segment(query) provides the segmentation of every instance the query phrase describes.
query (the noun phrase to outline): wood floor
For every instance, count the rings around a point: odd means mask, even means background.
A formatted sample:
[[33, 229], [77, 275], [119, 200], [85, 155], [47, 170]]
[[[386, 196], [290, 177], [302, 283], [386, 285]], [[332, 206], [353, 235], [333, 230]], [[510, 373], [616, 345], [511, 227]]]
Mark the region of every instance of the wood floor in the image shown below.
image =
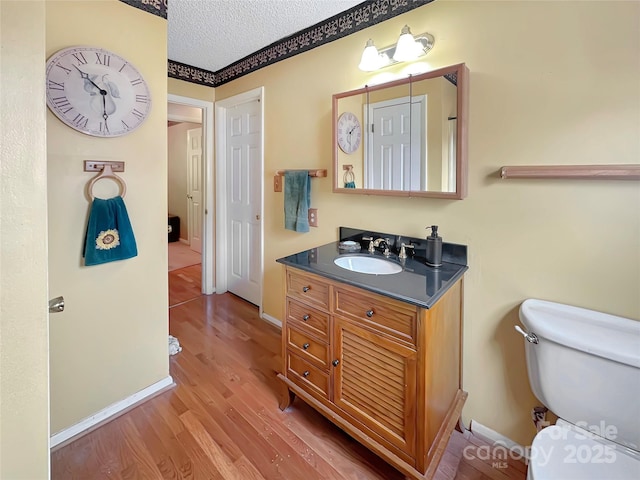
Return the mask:
[[169, 306], [172, 307], [181, 303], [191, 300], [200, 296], [202, 291], [201, 266], [199, 263], [182, 269], [174, 270], [169, 272]]
[[[52, 453], [52, 479], [104, 479], [343, 480], [402, 480], [403, 475], [352, 439], [297, 398], [285, 413], [278, 409], [279, 385], [275, 374], [280, 368], [280, 330], [259, 318], [257, 307], [230, 294], [186, 297], [194, 294], [190, 284], [196, 272], [177, 271], [170, 283], [171, 296], [178, 305], [170, 309], [170, 334], [178, 338], [183, 350], [170, 358], [170, 372], [177, 386]], [[527, 469], [522, 462], [487, 458], [488, 446], [468, 433], [454, 431], [435, 478], [439, 480], [525, 479]]]

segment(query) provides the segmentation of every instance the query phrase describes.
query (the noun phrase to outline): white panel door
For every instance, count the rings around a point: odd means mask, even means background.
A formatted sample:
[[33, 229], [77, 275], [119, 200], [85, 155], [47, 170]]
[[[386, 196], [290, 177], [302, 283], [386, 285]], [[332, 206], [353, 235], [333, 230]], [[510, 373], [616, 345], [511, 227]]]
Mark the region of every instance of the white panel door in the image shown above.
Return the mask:
[[262, 207], [261, 150], [261, 126], [260, 105], [258, 101], [251, 101], [227, 110], [226, 126], [227, 164], [227, 245], [228, 249], [227, 290], [257, 305], [260, 305], [262, 252], [261, 251], [261, 221], [260, 216]]
[[426, 185], [426, 170], [423, 166], [421, 159], [426, 152], [424, 141], [426, 128], [424, 120], [425, 102], [424, 97], [413, 98], [413, 109], [409, 101], [409, 97], [405, 97], [369, 105], [368, 118], [372, 119], [372, 125], [368, 125], [368, 151], [365, 167], [365, 188], [372, 189], [397, 190], [421, 190], [421, 184]]
[[410, 132], [410, 103], [405, 103], [374, 108], [373, 113], [373, 145], [371, 162], [367, 172], [368, 184], [366, 188], [393, 190], [410, 190], [410, 143], [411, 139]]
[[188, 229], [190, 244], [190, 248], [198, 253], [202, 253], [203, 210], [203, 179], [202, 174], [203, 170], [202, 159], [202, 128], [192, 129], [187, 131], [187, 155], [188, 161], [187, 172]]

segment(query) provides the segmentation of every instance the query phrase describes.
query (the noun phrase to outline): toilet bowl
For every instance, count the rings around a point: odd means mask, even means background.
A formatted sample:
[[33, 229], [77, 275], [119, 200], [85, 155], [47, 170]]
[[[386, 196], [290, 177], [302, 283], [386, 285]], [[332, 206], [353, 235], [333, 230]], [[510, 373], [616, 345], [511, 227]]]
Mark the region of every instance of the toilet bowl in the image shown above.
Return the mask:
[[533, 440], [527, 478], [531, 480], [584, 480], [640, 480], [640, 322], [626, 318], [562, 304], [529, 298], [520, 306], [520, 319], [525, 329], [516, 328], [525, 338], [525, 348], [529, 381], [536, 397], [560, 418], [555, 425], [542, 429]]
[[559, 419], [556, 424], [543, 429], [536, 435], [531, 447], [531, 456], [527, 476], [527, 480], [584, 480], [588, 479], [609, 480], [636, 480], [640, 478], [640, 453], [627, 448]]

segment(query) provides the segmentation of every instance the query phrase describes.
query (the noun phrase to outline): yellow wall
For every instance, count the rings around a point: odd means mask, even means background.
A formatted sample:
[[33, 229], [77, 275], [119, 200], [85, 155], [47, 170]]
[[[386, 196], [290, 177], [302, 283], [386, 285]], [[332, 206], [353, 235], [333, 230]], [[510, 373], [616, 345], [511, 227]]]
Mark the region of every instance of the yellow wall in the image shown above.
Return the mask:
[[0, 165], [0, 226], [0, 478], [15, 480], [47, 479], [49, 474], [48, 357], [48, 316], [46, 308], [47, 293], [46, 154], [44, 88], [44, 41], [45, 10], [43, 2], [4, 1], [0, 2], [0, 127], [1, 160]]
[[167, 87], [169, 94], [181, 96], [200, 100], [210, 102], [214, 101], [214, 88], [183, 81], [169, 77]]
[[[215, 89], [218, 100], [261, 86], [265, 87], [265, 190], [263, 307], [266, 314], [283, 319], [282, 274], [274, 259], [334, 240], [340, 224], [422, 237], [426, 225], [438, 224], [445, 240], [469, 245], [470, 257], [465, 289], [464, 387], [470, 394], [463, 414], [466, 424], [472, 419], [522, 444], [528, 445], [535, 433], [529, 411], [537, 402], [530, 392], [521, 337], [514, 330], [519, 304], [529, 296], [552, 300], [636, 318], [640, 317], [640, 190], [636, 181], [499, 180], [497, 173], [502, 165], [638, 163], [639, 152], [640, 2], [484, 2], [440, 0], [353, 35], [273, 65]], [[304, 235], [283, 229], [283, 195], [272, 191], [273, 171], [286, 168], [332, 168], [331, 95], [370, 84], [372, 75], [357, 70], [360, 55], [369, 36], [380, 46], [393, 44], [405, 22], [417, 33], [427, 30], [435, 36], [435, 46], [426, 59], [433, 68], [464, 62], [470, 68], [469, 197], [462, 201], [332, 194], [331, 177], [312, 180], [312, 206], [318, 208], [320, 227]]]
[[[66, 310], [52, 317], [50, 345], [51, 379], [51, 432], [56, 433], [153, 384], [168, 377], [167, 193], [167, 107], [166, 20], [114, 0], [81, 2], [59, 1], [46, 2], [46, 56], [71, 45], [93, 45], [112, 50], [126, 58], [137, 67], [149, 84], [153, 103], [150, 116], [138, 129], [126, 136], [108, 139], [91, 137], [71, 130], [47, 110], [48, 197], [49, 213], [49, 278], [51, 295], [65, 295]], [[94, 174], [82, 171], [85, 159], [125, 161], [125, 172], [120, 174], [127, 184], [126, 204], [138, 247], [138, 256], [132, 259], [88, 267], [82, 266], [81, 252], [90, 204], [85, 195], [85, 186]], [[105, 190], [114, 186], [108, 181], [101, 181], [95, 187]], [[108, 192], [95, 191], [102, 197]]]

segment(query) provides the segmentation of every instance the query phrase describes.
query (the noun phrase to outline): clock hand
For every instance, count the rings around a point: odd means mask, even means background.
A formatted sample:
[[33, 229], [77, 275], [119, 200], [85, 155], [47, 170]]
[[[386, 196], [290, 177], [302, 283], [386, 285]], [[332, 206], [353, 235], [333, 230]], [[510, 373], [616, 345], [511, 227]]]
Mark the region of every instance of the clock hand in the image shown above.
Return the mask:
[[88, 81], [99, 90], [99, 93], [103, 96], [107, 94], [106, 90], [102, 89], [95, 83], [91, 80], [88, 74], [82, 71], [75, 65], [73, 65], [79, 72], [81, 76], [84, 80]]
[[106, 95], [102, 95], [103, 103], [103, 116], [105, 123], [105, 127], [106, 131], [109, 131], [108, 127], [107, 122], [109, 115], [107, 114], [106, 107]]

